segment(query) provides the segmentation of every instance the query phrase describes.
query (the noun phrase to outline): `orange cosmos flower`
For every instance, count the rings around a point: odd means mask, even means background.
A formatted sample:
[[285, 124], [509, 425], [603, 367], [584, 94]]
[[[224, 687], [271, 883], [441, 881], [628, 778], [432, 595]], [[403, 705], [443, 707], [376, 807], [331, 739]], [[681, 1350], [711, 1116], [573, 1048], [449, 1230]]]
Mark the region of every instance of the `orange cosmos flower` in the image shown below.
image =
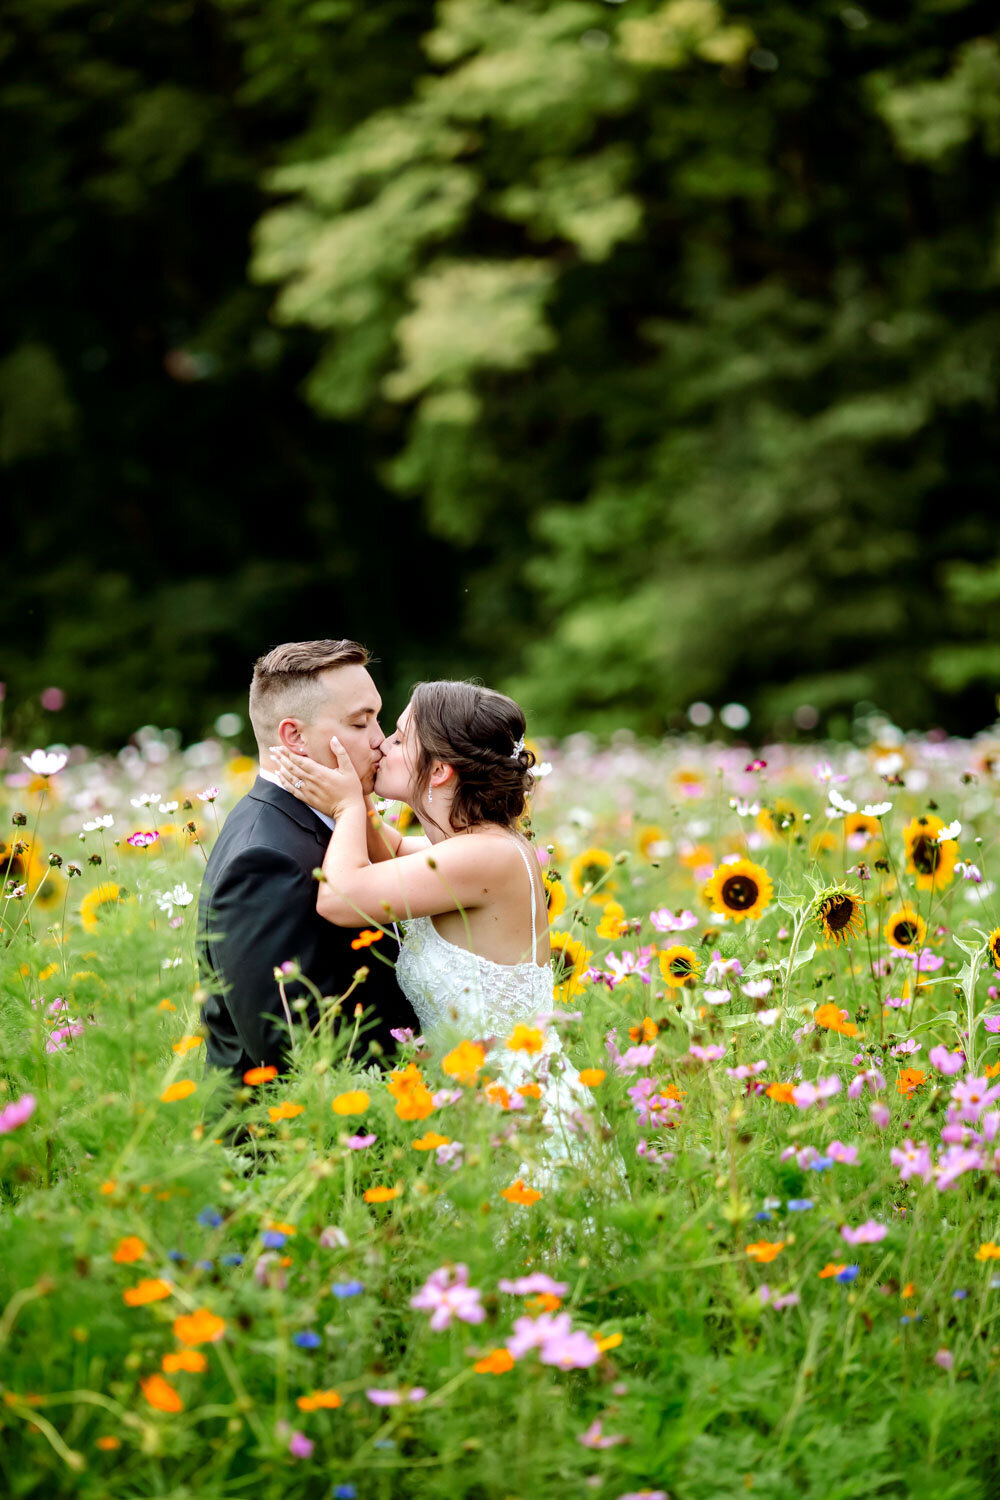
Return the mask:
[[390, 1095], [396, 1100], [395, 1112], [401, 1120], [422, 1120], [434, 1111], [433, 1097], [426, 1085], [417, 1065], [411, 1062], [402, 1070], [393, 1071], [387, 1084]]
[[184, 1404], [175, 1388], [159, 1374], [153, 1374], [141, 1380], [140, 1385], [147, 1402], [157, 1410], [167, 1413], [178, 1413], [184, 1409]]
[[133, 1287], [126, 1289], [123, 1294], [123, 1299], [127, 1306], [139, 1306], [165, 1299], [171, 1295], [173, 1290], [170, 1284], [161, 1278], [150, 1278], [142, 1281]]
[[375, 1186], [366, 1190], [364, 1194], [364, 1201], [370, 1203], [380, 1203], [389, 1201], [400, 1197], [403, 1190], [401, 1184], [391, 1188], [383, 1186]]
[[656, 1022], [646, 1015], [640, 1026], [629, 1028], [629, 1036], [634, 1044], [647, 1043], [654, 1041], [658, 1034], [659, 1028]]
[[217, 1341], [223, 1336], [226, 1326], [225, 1320], [205, 1308], [199, 1308], [194, 1313], [181, 1316], [174, 1320], [173, 1329], [175, 1335], [181, 1343], [192, 1346]]
[[532, 1313], [555, 1312], [562, 1304], [562, 1298], [550, 1292], [543, 1292], [527, 1299], [525, 1303], [525, 1309]]
[[121, 1447], [121, 1440], [115, 1436], [111, 1435], [100, 1436], [96, 1441], [96, 1447], [102, 1451], [115, 1451]]
[[100, 1185], [99, 1192], [105, 1196], [110, 1196], [115, 1192], [117, 1185], [116, 1181], [108, 1180]]
[[286, 1101], [277, 1106], [271, 1106], [268, 1111], [270, 1120], [275, 1122], [296, 1117], [304, 1111], [306, 1106]]
[[161, 1366], [165, 1373], [170, 1374], [179, 1372], [202, 1373], [207, 1369], [208, 1362], [205, 1356], [194, 1349], [185, 1349], [165, 1354], [161, 1362]]
[[501, 1191], [500, 1195], [509, 1202], [527, 1205], [531, 1205], [540, 1199], [543, 1195], [538, 1191], [526, 1186], [523, 1179], [518, 1178], [510, 1186]]
[[820, 1279], [825, 1279], [834, 1277], [845, 1269], [847, 1263], [836, 1263], [828, 1262], [817, 1274]]
[[112, 1256], [113, 1262], [119, 1264], [129, 1264], [141, 1259], [145, 1255], [147, 1247], [144, 1241], [136, 1236], [126, 1236], [120, 1240]]
[[595, 1087], [601, 1084], [606, 1076], [606, 1070], [599, 1068], [585, 1068], [580, 1071], [578, 1076], [581, 1083], [588, 1087]]
[[174, 1012], [176, 1011], [176, 1007], [168, 998], [164, 998], [157, 1004], [157, 1009], [161, 1011]]
[[460, 1083], [470, 1086], [474, 1085], [485, 1060], [485, 1050], [477, 1043], [463, 1040], [450, 1052], [444, 1058], [441, 1065], [442, 1071]]
[[517, 1093], [524, 1098], [530, 1098], [537, 1099], [541, 1097], [542, 1090], [540, 1085], [534, 1082], [530, 1082], [522, 1085], [517, 1088]]
[[342, 1093], [335, 1097], [331, 1106], [334, 1113], [343, 1116], [362, 1114], [367, 1110], [370, 1102], [370, 1095], [365, 1090], [355, 1090]]
[[909, 1300], [915, 1297], [916, 1293], [916, 1286], [911, 1280], [905, 1284], [900, 1294], [901, 1298]]
[[497, 1375], [509, 1372], [514, 1366], [515, 1362], [514, 1358], [506, 1348], [496, 1348], [475, 1363], [474, 1368], [476, 1373]]
[[926, 1074], [922, 1070], [907, 1067], [901, 1071], [897, 1080], [897, 1091], [905, 1097], [911, 1097], [920, 1086], [925, 1082]]
[[597, 1334], [593, 1335], [598, 1348], [602, 1353], [621, 1345], [623, 1341], [623, 1334], [620, 1332], [616, 1332], [609, 1335], [602, 1337]]
[[544, 1044], [544, 1035], [541, 1030], [529, 1027], [518, 1023], [505, 1044], [508, 1050], [521, 1050], [531, 1054], [540, 1052]]
[[379, 930], [362, 929], [355, 939], [351, 941], [351, 948], [355, 950], [364, 949], [369, 947], [382, 939], [383, 933]]
[[1000, 1061], [987, 1065], [984, 1070], [984, 1074], [987, 1079], [1000, 1075]]
[[439, 1146], [450, 1144], [450, 1138], [429, 1130], [424, 1136], [411, 1142], [414, 1150], [426, 1151], [436, 1150]]
[[502, 1083], [492, 1083], [486, 1087], [485, 1092], [488, 1100], [506, 1110], [510, 1108], [511, 1102], [511, 1094]]
[[197, 1085], [192, 1079], [182, 1079], [168, 1086], [160, 1096], [161, 1102], [174, 1102], [185, 1099], [195, 1092]]
[[767, 1096], [778, 1102], [789, 1103], [794, 1103], [794, 1084], [782, 1082], [775, 1082], [768, 1086], [765, 1092]]
[[275, 1065], [268, 1065], [251, 1068], [243, 1074], [243, 1082], [251, 1086], [263, 1084], [272, 1080], [277, 1076], [278, 1070]]
[[179, 1041], [172, 1045], [172, 1049], [177, 1055], [182, 1055], [202, 1045], [203, 1041], [202, 1036], [192, 1034], [183, 1036]]
[[1000, 1260], [1000, 1246], [993, 1242], [983, 1242], [975, 1254], [976, 1261], [984, 1262], [988, 1260]]
[[301, 1411], [310, 1412], [323, 1409], [338, 1409], [342, 1404], [342, 1399], [336, 1390], [329, 1389], [327, 1390], [314, 1390], [311, 1394], [297, 1397], [297, 1405]]
[[813, 1020], [820, 1027], [831, 1030], [850, 1037], [856, 1036], [858, 1032], [857, 1026], [849, 1022], [842, 1013], [840, 1007], [833, 1003], [827, 1003], [818, 1007], [813, 1014]]
[[267, 1218], [262, 1221], [264, 1230], [281, 1233], [287, 1237], [294, 1237], [298, 1231], [294, 1225], [281, 1221], [275, 1221]]
[[764, 1239], [746, 1246], [746, 1254], [756, 1262], [764, 1264], [772, 1262], [781, 1252], [785, 1246], [785, 1242], [771, 1242]]

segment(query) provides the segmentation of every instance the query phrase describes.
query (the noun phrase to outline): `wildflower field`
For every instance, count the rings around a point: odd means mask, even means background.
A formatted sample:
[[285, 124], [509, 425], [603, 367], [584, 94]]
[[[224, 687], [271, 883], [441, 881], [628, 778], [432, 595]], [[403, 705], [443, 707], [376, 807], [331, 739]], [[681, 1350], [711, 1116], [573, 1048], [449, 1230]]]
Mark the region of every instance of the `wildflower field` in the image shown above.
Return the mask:
[[[115, 757], [9, 752], [4, 768], [0, 1121], [0, 1492], [5, 1496], [137, 1497], [553, 1500], [577, 1496], [995, 1497], [1000, 1351], [1000, 925], [996, 885], [1000, 754], [992, 740], [908, 739], [884, 725], [862, 746], [732, 748], [679, 741], [646, 747], [620, 736], [603, 750], [582, 737], [545, 750], [531, 818], [547, 875], [557, 983], [556, 1009], [506, 1038], [460, 1037], [440, 1056], [405, 1036], [390, 1072], [364, 1055], [364, 968], [393, 959], [392, 929], [358, 936], [358, 978], [348, 997], [328, 997], [317, 1034], [297, 1036], [293, 1072], [252, 1071], [240, 1089], [205, 1073], [193, 941], [199, 874], [225, 812], [251, 784], [255, 766], [215, 740], [182, 749], [150, 730]], [[587, 1151], [559, 1177], [541, 1170], [546, 1080], [511, 1091], [492, 1077], [504, 1048], [535, 1057], [547, 1027], [557, 1027], [594, 1103], [577, 1121]]]

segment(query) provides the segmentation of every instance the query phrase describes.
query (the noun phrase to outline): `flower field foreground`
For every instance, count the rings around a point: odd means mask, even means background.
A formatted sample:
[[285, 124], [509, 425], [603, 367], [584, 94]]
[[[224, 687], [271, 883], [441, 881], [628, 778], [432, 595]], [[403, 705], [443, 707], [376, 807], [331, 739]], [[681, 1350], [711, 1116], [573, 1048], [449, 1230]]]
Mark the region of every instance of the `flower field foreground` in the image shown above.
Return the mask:
[[[251, 783], [254, 766], [210, 741], [180, 753], [147, 730], [114, 761], [55, 751], [5, 761], [0, 1024], [0, 1492], [9, 1497], [318, 1497], [561, 1500], [566, 1496], [973, 1497], [995, 1494], [996, 1415], [1000, 1393], [1000, 925], [996, 897], [998, 754], [991, 742], [910, 741], [816, 751], [620, 744], [601, 751], [582, 738], [548, 752], [532, 814], [550, 902], [558, 1003], [505, 1038], [457, 1036], [441, 1054], [404, 1035], [391, 1072], [366, 1063], [356, 1010], [365, 979], [297, 1049], [291, 1074], [253, 1068], [239, 1089], [205, 1072], [192, 944], [200, 870], [226, 810]], [[582, 1162], [558, 1176], [543, 1168], [546, 1032], [558, 1029], [594, 1104], [579, 1114]], [[357, 936], [358, 969], [392, 959], [392, 934], [370, 927]], [[493, 1076], [511, 1050], [536, 1072], [515, 1092]]]

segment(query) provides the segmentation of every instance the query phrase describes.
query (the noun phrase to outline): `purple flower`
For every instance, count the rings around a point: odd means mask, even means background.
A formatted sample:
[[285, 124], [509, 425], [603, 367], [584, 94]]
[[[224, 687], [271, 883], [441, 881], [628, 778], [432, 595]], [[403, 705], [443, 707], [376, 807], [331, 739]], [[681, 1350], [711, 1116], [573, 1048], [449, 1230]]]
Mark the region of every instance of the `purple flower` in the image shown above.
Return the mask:
[[870, 1218], [855, 1229], [846, 1224], [841, 1227], [841, 1236], [848, 1245], [855, 1246], [861, 1244], [876, 1243], [882, 1240], [888, 1232], [887, 1227]]
[[310, 1459], [316, 1445], [301, 1432], [296, 1430], [292, 1433], [288, 1444], [288, 1448], [293, 1457], [300, 1459]]
[[841, 1085], [840, 1076], [832, 1075], [830, 1077], [817, 1079], [816, 1084], [806, 1081], [797, 1084], [793, 1091], [793, 1102], [803, 1110], [815, 1104], [821, 1106], [840, 1091]]
[[934, 1173], [939, 1191], [946, 1191], [952, 1187], [965, 1172], [984, 1167], [984, 1160], [978, 1151], [953, 1144], [939, 1158]]
[[315, 1330], [307, 1329], [296, 1332], [292, 1337], [292, 1341], [297, 1347], [309, 1350], [319, 1348], [321, 1341], [319, 1334]]
[[676, 915], [668, 908], [664, 907], [649, 913], [649, 920], [654, 929], [659, 932], [674, 932], [687, 930], [698, 925], [698, 918], [694, 913], [686, 909]]
[[222, 1224], [223, 1220], [221, 1214], [212, 1206], [207, 1206], [198, 1213], [196, 1222], [202, 1227], [207, 1228], [217, 1228]]
[[615, 1067], [621, 1073], [628, 1075], [640, 1069], [651, 1065], [656, 1055], [656, 1043], [629, 1047], [621, 1056], [615, 1059]]
[[583, 1331], [574, 1331], [567, 1334], [552, 1337], [542, 1346], [539, 1355], [540, 1363], [556, 1366], [564, 1370], [586, 1368], [598, 1362], [601, 1356], [596, 1341]]
[[366, 1149], [372, 1145], [377, 1139], [376, 1134], [371, 1133], [367, 1134], [356, 1134], [348, 1138], [346, 1143], [349, 1148], [357, 1151]]
[[983, 1016], [983, 1024], [986, 1030], [993, 1034], [1000, 1033], [1000, 1014]]
[[906, 1181], [915, 1176], [920, 1177], [925, 1183], [930, 1181], [933, 1174], [933, 1169], [930, 1150], [926, 1143], [915, 1144], [907, 1137], [902, 1148], [892, 1148], [890, 1155], [891, 1163], [900, 1169], [900, 1181]]
[[333, 1283], [331, 1287], [332, 1294], [341, 1299], [351, 1298], [360, 1294], [364, 1291], [364, 1284], [356, 1279], [343, 1282]]
[[596, 1450], [606, 1449], [626, 1441], [625, 1437], [621, 1435], [604, 1435], [602, 1420], [595, 1419], [584, 1433], [578, 1434], [577, 1441], [585, 1447]]
[[480, 1324], [486, 1317], [485, 1309], [480, 1305], [481, 1291], [468, 1286], [468, 1267], [460, 1263], [452, 1267], [442, 1267], [432, 1273], [418, 1293], [410, 1299], [411, 1308], [431, 1311], [430, 1326], [433, 1331], [440, 1331], [450, 1326], [453, 1317], [470, 1324]]
[[719, 1060], [725, 1055], [726, 1047], [720, 1044], [714, 1044], [703, 1046], [692, 1043], [689, 1047], [689, 1055], [700, 1061], [712, 1061]]
[[367, 1399], [374, 1405], [378, 1407], [387, 1407], [394, 1406], [407, 1402], [418, 1402], [424, 1399], [427, 1393], [425, 1388], [419, 1387], [415, 1387], [407, 1389], [393, 1390], [375, 1388], [368, 1388], [365, 1392]]
[[890, 1122], [891, 1116], [890, 1110], [884, 1103], [876, 1101], [869, 1105], [869, 1117], [879, 1130], [887, 1128]]
[[415, 1034], [413, 1028], [406, 1027], [390, 1029], [390, 1035], [398, 1044], [403, 1045], [413, 1042], [415, 1038]]
[[514, 1279], [501, 1279], [498, 1283], [498, 1291], [520, 1296], [547, 1294], [563, 1297], [569, 1289], [569, 1283], [556, 1281], [545, 1273], [537, 1272]]
[[854, 1100], [860, 1097], [866, 1086], [874, 1093], [885, 1089], [886, 1082], [883, 1074], [875, 1068], [869, 1068], [860, 1073], [851, 1080], [847, 1092], [850, 1099]]
[[833, 1140], [827, 1148], [827, 1153], [835, 1162], [845, 1165], [856, 1165], [858, 1158], [858, 1148], [854, 1145], [847, 1145], [838, 1140]]
[[266, 1230], [261, 1232], [261, 1239], [265, 1248], [271, 1250], [277, 1250], [284, 1246], [286, 1242], [287, 1236], [282, 1232], [275, 1230]]
[[787, 1203], [788, 1210], [791, 1212], [801, 1212], [810, 1210], [814, 1206], [813, 1200], [806, 1198], [798, 1198], [794, 1199], [789, 1199]]
[[967, 1078], [954, 1085], [951, 1092], [951, 1097], [960, 1109], [960, 1118], [974, 1123], [985, 1108], [1000, 1097], [1000, 1084], [990, 1088], [987, 1078]]
[[6, 1134], [24, 1125], [33, 1114], [37, 1106], [37, 1102], [34, 1095], [27, 1093], [0, 1110], [0, 1135]]
[[571, 1331], [571, 1319], [568, 1313], [549, 1314], [544, 1312], [537, 1317], [523, 1316], [515, 1320], [511, 1337], [507, 1339], [506, 1347], [516, 1360], [534, 1349], [542, 1349], [549, 1340], [567, 1337]]
[[942, 1348], [937, 1351], [933, 1357], [934, 1363], [943, 1369], [950, 1371], [954, 1365], [954, 1354], [946, 1348]]
[[966, 1062], [964, 1053], [960, 1051], [951, 1052], [942, 1045], [937, 1045], [930, 1050], [928, 1057], [930, 1062], [938, 1071], [947, 1076], [953, 1076], [962, 1071]]

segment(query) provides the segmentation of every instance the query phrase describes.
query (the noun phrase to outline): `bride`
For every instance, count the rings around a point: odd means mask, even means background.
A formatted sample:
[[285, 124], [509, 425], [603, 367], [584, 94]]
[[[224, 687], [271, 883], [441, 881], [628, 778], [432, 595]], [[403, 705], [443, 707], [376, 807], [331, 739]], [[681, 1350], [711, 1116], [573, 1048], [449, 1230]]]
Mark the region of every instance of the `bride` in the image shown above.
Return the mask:
[[[564, 1053], [556, 1030], [544, 1025], [555, 1005], [544, 888], [537, 858], [518, 828], [532, 783], [533, 754], [524, 746], [525, 718], [518, 704], [501, 693], [457, 680], [418, 684], [391, 737], [383, 742], [374, 786], [377, 797], [404, 802], [416, 812], [426, 836], [406, 838], [380, 820], [339, 740], [330, 741], [337, 769], [329, 769], [305, 755], [271, 747], [277, 775], [285, 789], [335, 820], [316, 897], [318, 913], [339, 927], [386, 926], [399, 920], [404, 928], [396, 970], [397, 981], [418, 1016], [426, 1039], [436, 1049], [451, 1039], [495, 1039], [486, 1066], [512, 1091], [530, 1081], [541, 1085], [549, 1135], [543, 1152], [549, 1162], [583, 1159], [592, 1098]], [[517, 1024], [542, 1031], [540, 1051], [509, 1050], [504, 1043]]]

